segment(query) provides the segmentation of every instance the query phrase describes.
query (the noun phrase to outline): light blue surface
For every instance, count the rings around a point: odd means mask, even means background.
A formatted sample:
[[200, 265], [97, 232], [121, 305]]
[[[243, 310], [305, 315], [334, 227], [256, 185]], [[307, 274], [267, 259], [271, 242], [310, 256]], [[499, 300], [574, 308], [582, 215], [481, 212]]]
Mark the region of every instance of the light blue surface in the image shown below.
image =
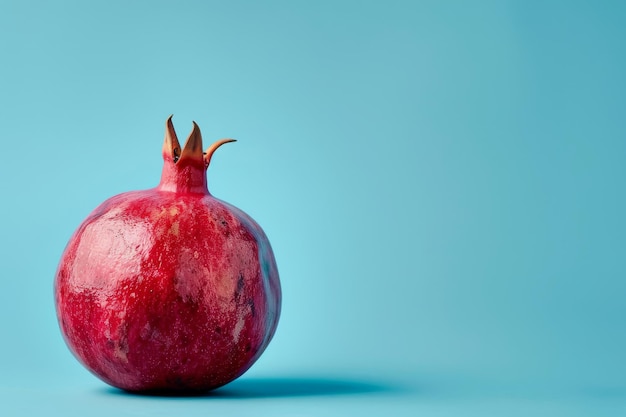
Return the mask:
[[[218, 415], [257, 416], [626, 416], [626, 76], [626, 5], [617, 1], [500, 1], [132, 2], [5, 2], [0, 2], [0, 121], [3, 140], [0, 257], [2, 272], [0, 295], [0, 416]], [[260, 361], [244, 377], [207, 398], [157, 398], [128, 396], [111, 389], [81, 368], [62, 342], [53, 309], [52, 281], [60, 254], [74, 229], [100, 201], [123, 191], [153, 187], [159, 181], [164, 121], [171, 112], [181, 139], [197, 120], [206, 142], [229, 136], [239, 140], [217, 151], [208, 174], [211, 193], [245, 210], [262, 225], [273, 244], [284, 289], [283, 313], [276, 337]]]

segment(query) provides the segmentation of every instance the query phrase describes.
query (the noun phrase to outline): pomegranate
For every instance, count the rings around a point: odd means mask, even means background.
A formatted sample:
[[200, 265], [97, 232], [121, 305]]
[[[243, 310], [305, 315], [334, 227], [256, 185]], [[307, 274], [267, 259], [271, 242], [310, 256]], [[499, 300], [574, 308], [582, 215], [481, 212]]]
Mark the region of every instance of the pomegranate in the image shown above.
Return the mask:
[[57, 317], [64, 339], [72, 352], [84, 366], [108, 384], [129, 391], [163, 391], [182, 392], [210, 390], [230, 382], [245, 372], [260, 356], [274, 335], [280, 313], [281, 293], [278, 273], [270, 243], [260, 226], [243, 211], [212, 196], [207, 189], [206, 172], [214, 150], [233, 139], [220, 140], [203, 152], [201, 134], [196, 122], [182, 152], [170, 117], [167, 121], [163, 151], [164, 165], [160, 184], [153, 189], [123, 193], [107, 200], [94, 210], [73, 234], [63, 254], [56, 274], [54, 287]]

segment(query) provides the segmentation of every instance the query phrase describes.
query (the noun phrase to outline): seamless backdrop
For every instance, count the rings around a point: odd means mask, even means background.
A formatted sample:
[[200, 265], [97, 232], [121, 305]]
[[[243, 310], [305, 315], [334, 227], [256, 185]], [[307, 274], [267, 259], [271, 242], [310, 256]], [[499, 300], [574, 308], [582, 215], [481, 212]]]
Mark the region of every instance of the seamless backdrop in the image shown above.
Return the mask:
[[[578, 416], [616, 416], [626, 412], [626, 218], [626, 130], [624, 114], [626, 107], [626, 7], [619, 1], [214, 1], [56, 2], [0, 1], [0, 124], [2, 128], [0, 270], [0, 415], [40, 415], [235, 415]], [[229, 136], [239, 140], [217, 151], [208, 173], [211, 193], [245, 210], [263, 226], [274, 247], [284, 291], [283, 313], [275, 339], [259, 362], [241, 380], [205, 399], [131, 397], [110, 389], [81, 368], [65, 347], [57, 327], [52, 296], [52, 282], [59, 257], [74, 228], [104, 199], [124, 191], [153, 187], [159, 182], [164, 121], [171, 112], [180, 138], [187, 136], [193, 119], [200, 125], [206, 142]]]

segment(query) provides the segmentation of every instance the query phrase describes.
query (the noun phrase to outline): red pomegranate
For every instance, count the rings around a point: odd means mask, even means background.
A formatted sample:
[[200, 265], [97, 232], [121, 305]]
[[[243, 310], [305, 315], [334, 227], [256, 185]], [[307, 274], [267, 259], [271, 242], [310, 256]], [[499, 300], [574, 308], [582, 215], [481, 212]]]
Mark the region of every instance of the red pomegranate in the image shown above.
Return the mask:
[[224, 385], [241, 375], [259, 358], [274, 334], [280, 313], [281, 293], [278, 273], [272, 249], [264, 232], [252, 218], [237, 208], [213, 197], [207, 189], [206, 171], [213, 153], [218, 147], [232, 139], [220, 140], [203, 152], [200, 130], [195, 123], [182, 152], [170, 117], [167, 121], [163, 151], [164, 165], [160, 184], [153, 189], [123, 193], [107, 200], [94, 210], [73, 234], [62, 256], [56, 275], [54, 289], [57, 315], [62, 333], [69, 348], [84, 366], [107, 383], [127, 391], [205, 391]]

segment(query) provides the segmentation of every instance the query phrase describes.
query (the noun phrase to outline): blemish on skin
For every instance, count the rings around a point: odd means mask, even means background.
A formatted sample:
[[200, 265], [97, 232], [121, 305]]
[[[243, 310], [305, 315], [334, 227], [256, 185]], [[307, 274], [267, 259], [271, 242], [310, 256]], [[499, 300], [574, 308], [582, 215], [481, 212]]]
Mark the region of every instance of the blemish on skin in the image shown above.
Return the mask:
[[234, 328], [233, 333], [233, 339], [235, 343], [237, 343], [239, 339], [241, 332], [242, 331], [245, 324], [245, 319], [244, 314], [240, 314], [238, 318], [238, 320]]
[[233, 309], [236, 307], [236, 303], [232, 303], [232, 298], [236, 290], [236, 281], [232, 279], [227, 275], [225, 276], [220, 276], [216, 277], [216, 285], [215, 292], [217, 296], [221, 301], [225, 303], [225, 308], [229, 309]]
[[216, 220], [216, 225], [217, 225], [221, 226], [222, 232], [223, 233], [225, 237], [227, 237], [231, 234], [230, 227], [227, 221], [222, 217], [223, 218], [217, 219]]
[[247, 299], [246, 304], [249, 306], [252, 317], [255, 317], [256, 313], [254, 300], [252, 298], [248, 298], [250, 299]]
[[120, 340], [120, 341], [115, 347], [114, 352], [114, 356], [126, 363], [128, 362], [128, 358], [127, 357], [128, 351], [129, 351], [127, 342], [124, 340]]
[[140, 333], [140, 338], [146, 340], [144, 339], [148, 339], [151, 334], [151, 330], [152, 330], [149, 322], [147, 322], [141, 330]]
[[170, 229], [170, 233], [178, 237], [179, 235], [179, 222], [177, 221], [173, 223]]
[[150, 322], [147, 322], [140, 331], [139, 335], [141, 339], [146, 340], [156, 341], [160, 341], [161, 335], [157, 327], [153, 327]]
[[107, 339], [110, 339], [111, 337], [110, 326], [110, 322], [108, 317], [107, 317], [104, 322], [104, 334]]
[[160, 208], [156, 208], [152, 209], [150, 213], [150, 217], [154, 220], [157, 220], [161, 218], [165, 213], [165, 208], [161, 207]]
[[236, 301], [239, 301], [240, 296], [245, 284], [244, 278], [242, 273], [240, 273], [238, 277], [234, 297]]
[[194, 254], [193, 255], [195, 259], [198, 259], [199, 257], [199, 253], [198, 251], [194, 251]]

